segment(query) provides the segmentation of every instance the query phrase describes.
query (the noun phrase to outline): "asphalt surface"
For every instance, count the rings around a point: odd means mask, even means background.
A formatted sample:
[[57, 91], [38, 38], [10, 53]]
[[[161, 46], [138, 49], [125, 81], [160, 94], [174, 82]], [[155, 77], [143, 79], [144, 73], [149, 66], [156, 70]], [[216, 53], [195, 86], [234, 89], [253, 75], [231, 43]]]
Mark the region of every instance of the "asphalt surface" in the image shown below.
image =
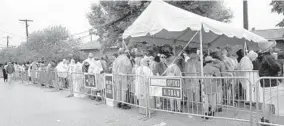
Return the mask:
[[44, 88], [34, 85], [27, 85], [20, 82], [15, 82], [11, 84], [5, 83], [0, 79], [0, 126], [228, 126], [226, 125], [237, 126], [249, 125], [249, 123], [216, 119], [204, 120], [199, 117], [166, 113], [162, 112], [157, 112], [150, 118], [145, 118], [145, 116], [138, 113], [138, 110], [134, 108], [130, 110], [122, 110], [115, 107], [110, 107], [104, 104], [85, 98], [69, 98], [65, 97], [70, 93], [66, 91], [55, 92], [51, 89]]

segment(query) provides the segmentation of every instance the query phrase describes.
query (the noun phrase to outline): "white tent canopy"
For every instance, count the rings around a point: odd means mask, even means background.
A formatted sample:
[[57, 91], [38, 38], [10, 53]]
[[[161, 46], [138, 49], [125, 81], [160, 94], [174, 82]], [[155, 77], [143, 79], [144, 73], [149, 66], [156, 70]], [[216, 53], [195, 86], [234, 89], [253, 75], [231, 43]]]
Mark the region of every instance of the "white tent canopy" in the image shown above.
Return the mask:
[[[266, 45], [261, 47], [275, 46], [275, 42], [269, 42], [265, 39], [249, 31], [242, 28], [234, 28], [228, 24], [204, 17], [198, 15], [171, 5], [163, 1], [159, 0], [153, 0], [150, 4], [131, 26], [127, 28], [123, 34], [123, 39], [127, 41], [128, 39], [131, 42], [144, 42], [142, 41], [152, 42], [159, 45], [167, 44], [176, 45], [185, 45], [192, 37], [196, 32], [202, 31], [202, 43], [207, 45], [211, 47], [221, 47], [228, 44], [231, 45], [240, 45], [244, 44], [244, 41], [247, 41], [247, 45], [251, 48], [257, 48], [259, 42]], [[200, 37], [195, 37], [191, 43], [200, 43]]]

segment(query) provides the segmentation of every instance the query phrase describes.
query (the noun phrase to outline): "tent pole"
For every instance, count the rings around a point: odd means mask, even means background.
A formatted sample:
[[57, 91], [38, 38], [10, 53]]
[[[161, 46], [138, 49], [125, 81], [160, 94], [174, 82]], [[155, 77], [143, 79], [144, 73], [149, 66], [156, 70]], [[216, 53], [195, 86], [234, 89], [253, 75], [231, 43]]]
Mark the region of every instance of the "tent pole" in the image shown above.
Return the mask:
[[[200, 98], [203, 107], [204, 109], [205, 101], [205, 95], [203, 91], [204, 87], [204, 83], [203, 78], [204, 80], [203, 64], [203, 39], [202, 34], [203, 24], [201, 24], [201, 28], [199, 33], [200, 37], [199, 35], [200, 39], [200, 58], [201, 72], [200, 70], [201, 76], [201, 87], [199, 88], [201, 88], [200, 92], [201, 90], [200, 94], [201, 92], [201, 100]], [[204, 114], [203, 112], [202, 114]]]
[[201, 74], [202, 79], [204, 75], [203, 70], [203, 44], [202, 39], [203, 41], [202, 32], [202, 28], [203, 28], [201, 25], [201, 29], [199, 33], [200, 37], [200, 57], [201, 65], [200, 63], [201, 67], [201, 72], [200, 70]]

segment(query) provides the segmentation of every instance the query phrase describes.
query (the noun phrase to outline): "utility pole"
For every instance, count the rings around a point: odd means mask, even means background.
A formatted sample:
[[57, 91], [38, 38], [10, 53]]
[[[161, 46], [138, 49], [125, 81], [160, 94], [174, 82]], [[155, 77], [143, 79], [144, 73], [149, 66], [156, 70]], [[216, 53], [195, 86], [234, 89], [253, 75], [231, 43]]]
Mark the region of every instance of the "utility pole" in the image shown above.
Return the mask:
[[7, 49], [9, 46], [9, 42], [10, 36], [8, 34], [7, 37], [3, 37], [6, 39], [7, 43]]
[[247, 0], [243, 0], [243, 27], [248, 30], [248, 7]]
[[33, 20], [23, 19], [18, 21], [26, 22], [25, 23], [26, 27], [26, 35], [27, 39], [26, 37], [27, 40], [25, 41], [28, 41], [28, 34], [29, 36], [28, 27], [29, 27], [28, 22], [33, 22]]
[[[249, 25], [248, 27], [249, 24], [248, 23], [248, 2], [247, 4], [248, 1], [247, 0], [243, 0], [243, 25], [244, 29], [248, 30]], [[245, 56], [247, 52], [246, 52], [248, 49], [248, 47], [245, 40], [244, 45], [244, 54]]]
[[89, 33], [91, 41], [92, 42], [93, 29], [89, 29]]

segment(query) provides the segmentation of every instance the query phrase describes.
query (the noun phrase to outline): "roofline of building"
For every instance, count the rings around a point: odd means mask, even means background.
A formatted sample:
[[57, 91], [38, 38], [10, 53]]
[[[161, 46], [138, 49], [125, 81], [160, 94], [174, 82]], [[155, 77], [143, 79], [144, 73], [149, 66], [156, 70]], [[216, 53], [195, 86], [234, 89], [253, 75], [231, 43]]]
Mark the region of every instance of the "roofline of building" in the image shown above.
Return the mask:
[[284, 40], [284, 38], [265, 38], [268, 40]]
[[251, 30], [252, 32], [255, 31], [261, 31], [274, 30], [284, 29], [284, 28], [274, 28], [272, 29], [259, 29]]

